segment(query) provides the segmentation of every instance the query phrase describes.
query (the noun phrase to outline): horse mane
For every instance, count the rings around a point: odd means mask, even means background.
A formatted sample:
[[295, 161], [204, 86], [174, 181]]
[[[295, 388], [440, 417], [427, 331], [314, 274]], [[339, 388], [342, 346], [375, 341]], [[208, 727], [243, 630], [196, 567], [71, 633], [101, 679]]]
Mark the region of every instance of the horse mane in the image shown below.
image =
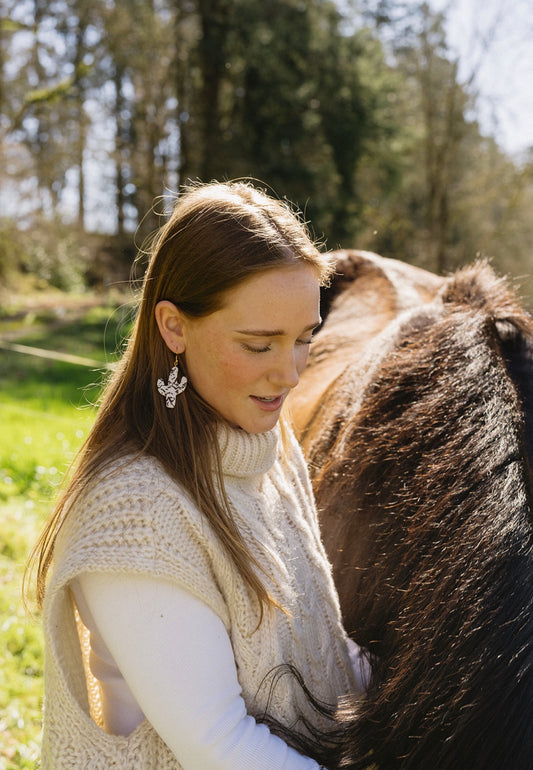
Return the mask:
[[[453, 275], [435, 302], [403, 314], [382, 357], [372, 361], [371, 376], [357, 382], [350, 400], [359, 406], [343, 423], [339, 406], [329, 429], [331, 447], [314, 483], [318, 506], [324, 509], [324, 529], [329, 511], [337, 512], [345, 529], [344, 542], [359, 542], [359, 562], [354, 566], [348, 555], [335, 576], [339, 586], [349, 586], [353, 602], [345, 613], [348, 631], [370, 656], [374, 680], [366, 698], [338, 715], [344, 731], [344, 768], [364, 768], [372, 764], [380, 768], [507, 768], [529, 770], [533, 761], [533, 495], [533, 323], [503, 279], [497, 279], [488, 265], [479, 263]], [[350, 391], [347, 377], [342, 386]]]

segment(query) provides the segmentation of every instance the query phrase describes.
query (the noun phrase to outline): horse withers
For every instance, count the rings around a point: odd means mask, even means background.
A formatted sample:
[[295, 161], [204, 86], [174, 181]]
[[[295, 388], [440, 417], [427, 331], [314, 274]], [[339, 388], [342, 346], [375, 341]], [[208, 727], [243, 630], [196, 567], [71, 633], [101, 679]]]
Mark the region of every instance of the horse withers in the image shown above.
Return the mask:
[[330, 767], [496, 770], [530, 770], [533, 766], [533, 321], [503, 279], [497, 278], [487, 263], [477, 263], [446, 278], [366, 252], [338, 251], [337, 277], [324, 300], [325, 321], [312, 348], [310, 360], [292, 404], [293, 418], [310, 464], [325, 545], [331, 560], [347, 632], [363, 649], [372, 669], [368, 694], [339, 713], [339, 742], [318, 756]]

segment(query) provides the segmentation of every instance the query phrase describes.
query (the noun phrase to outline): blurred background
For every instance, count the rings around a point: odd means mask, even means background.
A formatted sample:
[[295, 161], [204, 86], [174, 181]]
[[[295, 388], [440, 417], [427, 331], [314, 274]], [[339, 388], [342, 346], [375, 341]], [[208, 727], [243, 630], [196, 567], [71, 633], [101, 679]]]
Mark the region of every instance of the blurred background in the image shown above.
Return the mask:
[[30, 601], [31, 616], [20, 601], [24, 566], [68, 466], [91, 427], [102, 383], [131, 329], [135, 293], [128, 287], [131, 271], [140, 279], [144, 269], [143, 244], [163, 220], [182, 183], [249, 176], [302, 209], [314, 235], [328, 247], [366, 248], [443, 274], [482, 255], [519, 284], [524, 301], [533, 307], [533, 45], [532, 0], [433, 0], [429, 2], [378, 0], [0, 0], [0, 770], [19, 770], [38, 766], [42, 708], [43, 649], [39, 612]]
[[[252, 176], [302, 208], [316, 235], [330, 247], [364, 247], [441, 273], [481, 255], [490, 256], [498, 270], [522, 276], [529, 274], [533, 233], [533, 121], [531, 99], [533, 12], [530, 0], [435, 0], [429, 3], [382, 0], [9, 0], [3, 0], [0, 21], [0, 278], [16, 286], [22, 272], [65, 289], [104, 286], [127, 274], [136, 249], [156, 226], [181, 182]], [[525, 290], [532, 298], [533, 287], [525, 277]]]

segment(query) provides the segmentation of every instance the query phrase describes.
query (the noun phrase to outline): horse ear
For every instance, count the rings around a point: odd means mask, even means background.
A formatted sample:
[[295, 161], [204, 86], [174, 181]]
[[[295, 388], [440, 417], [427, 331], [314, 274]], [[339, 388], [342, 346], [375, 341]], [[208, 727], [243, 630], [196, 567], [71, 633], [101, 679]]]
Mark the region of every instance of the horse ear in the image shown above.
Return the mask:
[[365, 258], [364, 253], [358, 250], [350, 249], [345, 249], [334, 252], [336, 257], [335, 266], [335, 271], [334, 282], [339, 278], [342, 282], [351, 283], [357, 276], [364, 264], [368, 264], [369, 260]]
[[356, 280], [365, 266], [369, 265], [370, 261], [365, 256], [365, 252], [353, 249], [343, 249], [331, 252], [335, 262], [335, 271], [329, 285], [321, 289], [321, 314], [324, 321], [328, 314], [334, 299]]
[[185, 350], [184, 323], [184, 317], [181, 311], [171, 302], [167, 300], [163, 300], [156, 304], [155, 312], [155, 316], [159, 331], [167, 347], [175, 354], [182, 354]]

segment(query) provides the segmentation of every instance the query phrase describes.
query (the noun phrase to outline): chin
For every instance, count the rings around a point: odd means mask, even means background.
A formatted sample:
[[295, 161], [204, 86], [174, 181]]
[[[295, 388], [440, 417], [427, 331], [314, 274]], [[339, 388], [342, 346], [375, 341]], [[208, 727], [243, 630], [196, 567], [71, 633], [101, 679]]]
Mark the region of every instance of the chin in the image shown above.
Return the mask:
[[256, 421], [249, 423], [244, 423], [238, 427], [247, 432], [255, 434], [267, 432], [273, 429], [277, 424], [279, 420], [279, 415], [275, 416], [277, 417], [273, 417], [268, 420]]

